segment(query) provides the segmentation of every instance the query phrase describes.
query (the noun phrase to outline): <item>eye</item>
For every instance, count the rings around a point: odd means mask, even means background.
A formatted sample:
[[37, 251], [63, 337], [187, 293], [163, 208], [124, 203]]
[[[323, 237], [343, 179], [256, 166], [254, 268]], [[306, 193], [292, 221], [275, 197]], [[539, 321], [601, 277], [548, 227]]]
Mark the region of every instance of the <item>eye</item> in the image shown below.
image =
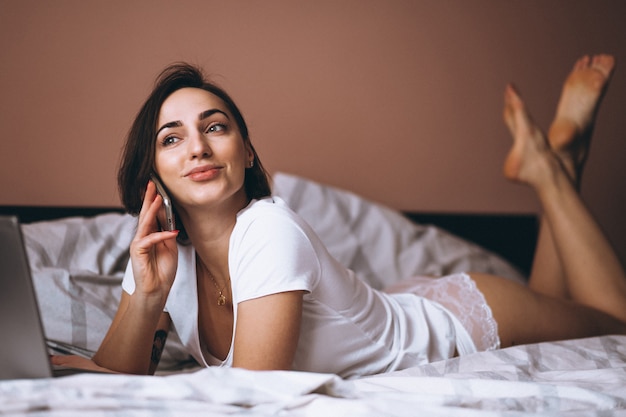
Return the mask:
[[161, 144], [164, 146], [168, 146], [172, 145], [176, 143], [180, 140], [178, 137], [172, 135], [168, 135], [170, 136], [167, 136], [161, 140]]
[[209, 125], [207, 129], [207, 133], [216, 133], [223, 132], [227, 130], [227, 126], [225, 124], [216, 122]]

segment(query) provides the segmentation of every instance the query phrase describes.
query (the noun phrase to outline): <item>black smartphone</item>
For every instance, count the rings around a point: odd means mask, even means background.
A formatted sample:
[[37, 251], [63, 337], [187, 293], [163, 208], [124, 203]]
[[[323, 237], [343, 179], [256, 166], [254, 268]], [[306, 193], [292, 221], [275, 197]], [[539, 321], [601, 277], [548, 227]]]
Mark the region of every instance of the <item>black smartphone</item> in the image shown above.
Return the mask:
[[161, 182], [156, 175], [157, 174], [151, 173], [151, 180], [155, 183], [158, 194], [162, 197], [165, 214], [165, 220], [163, 223], [162, 219], [158, 219], [161, 224], [162, 229], [165, 222], [165, 226], [164, 230], [172, 231], [176, 230], [174, 212], [172, 202], [164, 187]]

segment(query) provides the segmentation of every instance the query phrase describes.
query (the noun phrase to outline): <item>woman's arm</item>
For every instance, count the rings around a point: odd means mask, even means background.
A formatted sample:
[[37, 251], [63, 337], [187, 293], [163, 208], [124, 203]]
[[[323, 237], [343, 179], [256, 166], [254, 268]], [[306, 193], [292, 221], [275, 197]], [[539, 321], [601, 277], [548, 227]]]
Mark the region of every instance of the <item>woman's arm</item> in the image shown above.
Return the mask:
[[170, 327], [170, 319], [168, 314], [163, 312], [163, 306], [150, 306], [150, 303], [138, 297], [122, 292], [119, 308], [107, 333], [97, 352], [92, 359], [97, 365], [119, 372], [138, 374], [152, 374], [158, 365]]
[[289, 291], [270, 295], [242, 302], [238, 306], [238, 314], [236, 330], [234, 341], [233, 366], [258, 370], [287, 370], [291, 369], [298, 342], [302, 315], [303, 291]]
[[[120, 372], [142, 374], [153, 372], [156, 367], [170, 324], [169, 315], [163, 312], [165, 304], [176, 274], [178, 253], [176, 241], [177, 232], [159, 231], [157, 216], [162, 207], [162, 199], [157, 193], [154, 183], [149, 182], [145, 194], [135, 236], [130, 246], [130, 257], [135, 287], [132, 295], [123, 290], [118, 310], [104, 339], [93, 360], [97, 365]], [[159, 344], [158, 354], [153, 354], [154, 344]]]

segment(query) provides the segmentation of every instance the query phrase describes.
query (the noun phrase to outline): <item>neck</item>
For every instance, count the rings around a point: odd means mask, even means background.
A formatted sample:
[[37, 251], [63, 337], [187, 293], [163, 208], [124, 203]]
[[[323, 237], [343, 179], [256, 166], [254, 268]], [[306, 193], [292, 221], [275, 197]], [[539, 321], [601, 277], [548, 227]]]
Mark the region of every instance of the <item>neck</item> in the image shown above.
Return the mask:
[[249, 203], [246, 197], [242, 199], [233, 199], [227, 204], [222, 204], [209, 207], [195, 207], [179, 210], [179, 215], [191, 243], [195, 250], [199, 260], [212, 275], [219, 277], [228, 276], [228, 250], [232, 231], [235, 225], [238, 213]]

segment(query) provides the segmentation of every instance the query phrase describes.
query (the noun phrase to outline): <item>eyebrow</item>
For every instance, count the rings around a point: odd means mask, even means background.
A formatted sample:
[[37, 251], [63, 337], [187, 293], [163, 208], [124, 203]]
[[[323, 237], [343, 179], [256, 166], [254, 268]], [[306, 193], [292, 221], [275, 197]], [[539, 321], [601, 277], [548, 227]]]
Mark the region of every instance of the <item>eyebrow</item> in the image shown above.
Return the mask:
[[203, 112], [199, 115], [199, 120], [203, 120], [211, 116], [216, 113], [219, 113], [223, 115], [228, 119], [230, 120], [230, 119], [227, 114], [223, 111], [218, 109], [210, 109]]
[[[219, 113], [223, 115], [230, 120], [229, 116], [223, 111], [218, 109], [210, 109], [199, 113], [198, 120], [203, 120], [213, 115], [214, 114]], [[157, 131], [155, 136], [158, 136], [161, 130], [168, 128], [179, 127], [183, 125], [181, 121], [173, 121], [163, 124]]]
[[158, 136], [161, 130], [168, 128], [178, 127], [182, 126], [182, 122], [178, 121], [174, 121], [165, 124], [158, 129], [155, 136]]

